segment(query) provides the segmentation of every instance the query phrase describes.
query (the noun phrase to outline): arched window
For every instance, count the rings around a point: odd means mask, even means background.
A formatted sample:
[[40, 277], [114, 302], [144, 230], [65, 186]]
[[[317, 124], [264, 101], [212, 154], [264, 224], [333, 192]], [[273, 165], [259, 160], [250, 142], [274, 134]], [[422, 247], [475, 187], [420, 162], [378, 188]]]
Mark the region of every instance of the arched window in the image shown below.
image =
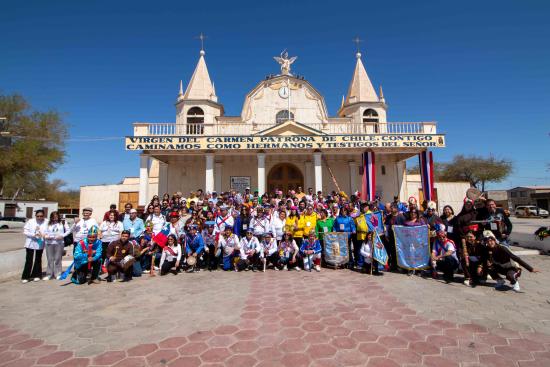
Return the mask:
[[291, 112], [287, 110], [280, 110], [276, 115], [276, 123], [278, 124], [283, 123], [289, 120], [294, 120], [294, 114]]
[[201, 108], [197, 107], [193, 107], [188, 110], [187, 115], [187, 134], [192, 135], [204, 134], [204, 126], [200, 125], [204, 123], [204, 112]]
[[379, 118], [378, 113], [373, 109], [366, 109], [363, 114], [363, 123], [374, 123], [374, 133], [379, 133], [379, 124], [378, 126]]

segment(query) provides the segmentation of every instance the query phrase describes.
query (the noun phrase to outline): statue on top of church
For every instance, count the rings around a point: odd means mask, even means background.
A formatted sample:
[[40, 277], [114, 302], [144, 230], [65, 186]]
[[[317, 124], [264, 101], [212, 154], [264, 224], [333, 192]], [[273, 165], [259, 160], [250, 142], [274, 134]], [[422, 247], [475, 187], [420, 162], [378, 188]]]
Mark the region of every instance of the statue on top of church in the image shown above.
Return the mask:
[[275, 60], [280, 64], [281, 68], [281, 74], [284, 75], [293, 75], [291, 74], [290, 73], [290, 69], [291, 65], [297, 58], [297, 56], [291, 57], [289, 58], [287, 50], [285, 49], [282, 53], [281, 51], [280, 57], [274, 57]]

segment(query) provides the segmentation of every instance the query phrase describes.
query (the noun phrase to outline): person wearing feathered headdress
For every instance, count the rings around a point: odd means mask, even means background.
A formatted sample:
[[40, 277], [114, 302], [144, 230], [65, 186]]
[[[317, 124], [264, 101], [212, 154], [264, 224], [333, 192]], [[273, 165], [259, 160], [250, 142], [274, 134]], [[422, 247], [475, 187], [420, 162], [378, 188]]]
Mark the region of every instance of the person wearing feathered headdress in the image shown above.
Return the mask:
[[96, 283], [98, 278], [99, 272], [101, 267], [102, 249], [102, 242], [98, 238], [99, 228], [94, 225], [88, 229], [87, 236], [76, 243], [75, 247], [74, 260], [75, 271], [72, 276], [71, 281], [76, 284], [85, 284], [88, 274], [92, 273], [88, 284]]

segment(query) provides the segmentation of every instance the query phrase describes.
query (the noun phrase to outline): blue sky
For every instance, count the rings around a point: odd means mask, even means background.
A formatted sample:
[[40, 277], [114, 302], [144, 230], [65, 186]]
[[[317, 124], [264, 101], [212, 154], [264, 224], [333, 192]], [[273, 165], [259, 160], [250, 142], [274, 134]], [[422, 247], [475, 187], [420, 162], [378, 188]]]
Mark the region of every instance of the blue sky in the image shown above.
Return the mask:
[[66, 162], [52, 177], [64, 179], [72, 189], [85, 184], [116, 183], [124, 177], [138, 175], [138, 153], [124, 151], [123, 139], [83, 142], [76, 139], [131, 135], [134, 121], [175, 122], [174, 104], [180, 79], [187, 83], [197, 62], [200, 45], [196, 37], [201, 31], [206, 34], [206, 61], [218, 95], [228, 115], [239, 115], [245, 94], [267, 75], [279, 71], [272, 57], [285, 48], [298, 59], [293, 66], [294, 72], [304, 76], [324, 95], [330, 115], [334, 115], [347, 88], [353, 71], [355, 47], [351, 40], [355, 35], [365, 40], [360, 46], [367, 71], [375, 86], [382, 84], [389, 108], [388, 121], [438, 121], [438, 130], [447, 134], [447, 148], [435, 150], [434, 156], [437, 161], [449, 161], [456, 153], [492, 155], [514, 161], [515, 171], [505, 183], [489, 185], [490, 189], [522, 185], [550, 185], [550, 172], [545, 168], [550, 159], [550, 27], [550, 1], [470, 1], [452, 2], [430, 1], [360, 1], [354, 2], [290, 1], [265, 2], [251, 1], [168, 2], [112, 1], [28, 1], [3, 2], [0, 18], [0, 92], [22, 94], [38, 109], [58, 109], [69, 125], [72, 141], [68, 142]]

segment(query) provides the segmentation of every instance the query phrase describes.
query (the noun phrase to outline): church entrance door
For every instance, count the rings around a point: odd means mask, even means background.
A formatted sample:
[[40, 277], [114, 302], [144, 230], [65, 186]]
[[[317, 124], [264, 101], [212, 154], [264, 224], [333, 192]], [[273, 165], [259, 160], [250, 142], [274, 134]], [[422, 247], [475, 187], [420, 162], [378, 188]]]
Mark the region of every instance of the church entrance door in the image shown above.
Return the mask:
[[304, 183], [304, 179], [302, 174], [299, 168], [292, 164], [288, 163], [282, 163], [274, 166], [269, 172], [267, 178], [267, 185], [269, 192], [273, 192], [275, 189], [282, 190], [284, 194], [289, 190], [296, 190], [299, 185], [303, 188]]

